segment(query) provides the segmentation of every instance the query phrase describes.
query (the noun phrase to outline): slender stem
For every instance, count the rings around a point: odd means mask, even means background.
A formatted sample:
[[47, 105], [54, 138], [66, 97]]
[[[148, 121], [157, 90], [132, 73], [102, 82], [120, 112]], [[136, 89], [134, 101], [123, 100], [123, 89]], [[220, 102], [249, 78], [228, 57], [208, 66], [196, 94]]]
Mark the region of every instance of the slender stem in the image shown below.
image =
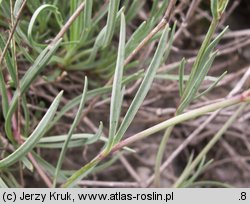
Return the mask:
[[174, 7], [175, 9], [176, 0], [171, 0], [169, 3], [168, 7], [162, 19], [159, 23], [139, 44], [127, 58], [125, 61], [124, 65], [126, 66], [135, 56], [150, 40], [151, 39], [155, 36], [155, 34], [159, 32], [160, 30], [166, 26], [170, 19], [173, 13]]
[[248, 90], [237, 96], [212, 104], [190, 111], [174, 117], [158, 124], [145, 130], [130, 137], [122, 141], [113, 147], [112, 152], [114, 152], [137, 141], [145, 138], [149, 136], [165, 129], [171, 126], [173, 126], [188, 120], [198, 117], [207, 113], [215, 111], [219, 109], [224, 108], [243, 102], [250, 102], [250, 90]]
[[64, 142], [59, 158], [57, 164], [54, 177], [53, 183], [53, 187], [55, 188], [57, 183], [57, 178], [59, 174], [61, 168], [67, 151], [68, 145], [70, 141], [74, 131], [80, 120], [81, 114], [85, 104], [86, 96], [87, 91], [88, 83], [87, 77], [85, 77], [84, 88], [82, 95], [81, 101], [79, 107], [72, 125], [71, 126], [66, 139]]
[[241, 94], [231, 98], [223, 100], [219, 102], [196, 109], [185, 113], [174, 117], [145, 130], [130, 137], [120, 142], [113, 147], [110, 152], [104, 151], [100, 152], [94, 159], [77, 171], [67, 180], [65, 184], [62, 185], [62, 187], [70, 187], [72, 186], [78, 181], [88, 174], [92, 169], [94, 167], [101, 161], [109, 155], [109, 154], [117, 151], [124, 147], [134, 143], [135, 142], [143, 139], [151, 135], [167, 128], [183, 122], [188, 120], [222, 108], [224, 108], [237, 104], [245, 102], [250, 102], [250, 89]]
[[176, 182], [173, 187], [175, 188], [180, 187], [180, 186], [190, 174], [194, 169], [199, 164], [202, 159], [209, 151], [215, 144], [223, 135], [224, 133], [231, 125], [236, 119], [241, 112], [243, 111], [247, 104], [245, 103], [238, 108], [238, 109], [229, 119], [225, 124], [210, 141], [203, 149], [196, 158], [191, 164], [182, 174], [178, 179]]
[[81, 13], [82, 12], [84, 8], [85, 2], [84, 2], [80, 4], [73, 14], [68, 20], [63, 27], [62, 27], [60, 31], [50, 44], [50, 46], [53, 46], [59, 39], [63, 37], [63, 36], [67, 31], [72, 24]]
[[[217, 27], [219, 21], [218, 20], [218, 19], [213, 18], [213, 19], [211, 23], [208, 31], [203, 43], [202, 44], [200, 50], [197, 55], [196, 60], [194, 64], [193, 68], [197, 69], [200, 62], [200, 60], [205, 51], [209, 44], [214, 34]], [[195, 72], [197, 70], [194, 70], [194, 74]]]
[[162, 161], [165, 150], [166, 145], [171, 134], [174, 128], [174, 126], [170, 126], [172, 127], [167, 128], [167, 130], [166, 130], [162, 140], [160, 144], [159, 150], [158, 150], [156, 158], [155, 169], [155, 174], [154, 187], [160, 187], [160, 168]]
[[24, 0], [22, 3], [22, 4], [17, 14], [15, 23], [13, 25], [8, 39], [4, 48], [2, 52], [2, 54], [0, 58], [0, 65], [2, 64], [3, 60], [8, 49], [9, 45], [11, 42], [12, 38], [14, 34], [19, 21], [23, 10], [26, 4], [27, 0]]
[[72, 175], [62, 186], [64, 188], [71, 187], [78, 181], [85, 176], [90, 171], [101, 161], [109, 154], [109, 152], [103, 151], [90, 162], [84, 166]]
[[[16, 80], [16, 86], [18, 94], [17, 112], [14, 117], [15, 117], [14, 119], [16, 122], [16, 128], [15, 130], [13, 125], [13, 129], [14, 137], [17, 143], [22, 143], [21, 134], [21, 97], [20, 85], [18, 72], [18, 68], [16, 56], [16, 49], [15, 36], [13, 35], [11, 40], [12, 44], [12, 49], [13, 63], [15, 68]], [[15, 16], [14, 18], [13, 8], [13, 4], [12, 0], [10, 0], [11, 16], [11, 26], [14, 27], [15, 21], [14, 23]], [[10, 93], [11, 95], [11, 90]]]
[[28, 153], [28, 157], [32, 163], [33, 165], [36, 169], [38, 173], [41, 177], [43, 181], [44, 181], [47, 186], [47, 187], [51, 188], [52, 187], [52, 183], [50, 179], [46, 174], [44, 170], [40, 166], [33, 156], [32, 153]]
[[[207, 34], [202, 44], [195, 61], [192, 67], [192, 70], [187, 84], [183, 94], [181, 98], [181, 101], [185, 100], [185, 99], [189, 93], [190, 89], [190, 87], [191, 86], [187, 85], [193, 83], [193, 80], [192, 80], [196, 72], [200, 65], [200, 61], [207, 47], [208, 47], [211, 40], [215, 31], [219, 21], [217, 18], [213, 18], [212, 22], [211, 23]], [[154, 183], [156, 187], [159, 187], [160, 185], [160, 168], [162, 161], [163, 156], [165, 151], [165, 148], [167, 144], [167, 142], [174, 128], [174, 125], [166, 130], [160, 145], [159, 149], [157, 153], [155, 168], [155, 179]], [[182, 112], [183, 108], [184, 107], [180, 106], [177, 108], [176, 115], [180, 115]]]
[[[182, 102], [186, 98], [189, 93], [190, 89], [189, 91], [190, 86], [189, 85], [193, 83], [193, 79], [195, 74], [197, 71], [198, 68], [199, 70], [200, 61], [207, 47], [208, 47], [211, 40], [215, 32], [216, 28], [218, 24], [218, 19], [213, 19], [210, 25], [209, 29], [205, 38], [198, 53], [194, 63], [192, 67], [188, 82], [187, 83], [183, 93], [180, 101]], [[179, 115], [181, 112], [182, 114], [183, 107], [180, 106], [177, 108], [176, 115]]]

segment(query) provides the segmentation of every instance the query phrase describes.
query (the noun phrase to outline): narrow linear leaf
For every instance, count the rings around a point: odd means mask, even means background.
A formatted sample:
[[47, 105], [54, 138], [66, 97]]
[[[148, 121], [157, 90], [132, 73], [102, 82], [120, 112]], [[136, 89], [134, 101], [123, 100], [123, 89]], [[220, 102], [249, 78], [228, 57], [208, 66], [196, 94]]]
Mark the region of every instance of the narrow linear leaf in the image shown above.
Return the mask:
[[[92, 62], [95, 58], [98, 51], [103, 45], [103, 44], [105, 37], [105, 36], [107, 32], [107, 26], [108, 25], [104, 26], [102, 30], [101, 30], [96, 38], [93, 48], [88, 60], [87, 61], [88, 63]], [[120, 17], [122, 12], [123, 12], [124, 8], [121, 8], [117, 14], [116, 17], [115, 22], [115, 26], [118, 21]]]
[[93, 0], [87, 0], [85, 4], [84, 13], [83, 26], [84, 24], [84, 30], [88, 30], [91, 26], [92, 22], [92, 12], [93, 4]]
[[159, 2], [159, 0], [154, 0], [153, 3], [150, 13], [153, 17], [154, 16], [157, 10]]
[[180, 64], [179, 69], [179, 93], [180, 97], [183, 95], [184, 79], [183, 80], [184, 76], [184, 71], [186, 63], [186, 62], [185, 58], [183, 58]]
[[[8, 188], [8, 187], [5, 183], [1, 177], [0, 178], [0, 188]], [[1, 0], [0, 3], [1, 5]]]
[[206, 162], [206, 156], [204, 156], [201, 161], [197, 169], [193, 175], [192, 175], [190, 179], [188, 179], [186, 183], [185, 181], [182, 186], [182, 188], [186, 188], [194, 183], [195, 181], [198, 177], [199, 176], [203, 173], [206, 169], [213, 161], [214, 160], [210, 160]]
[[164, 0], [163, 2], [162, 0], [160, 7], [159, 5], [158, 9], [156, 4], [156, 9], [154, 13], [152, 14], [151, 15], [151, 19], [155, 20], [154, 21], [154, 25], [155, 24], [159, 22], [159, 19], [161, 19], [167, 9], [167, 8], [169, 4], [169, 0]]
[[177, 23], [176, 20], [171, 30], [171, 32], [170, 37], [168, 41], [166, 50], [163, 56], [163, 61], [164, 63], [167, 59], [170, 53], [174, 38], [174, 36], [176, 28]]
[[[242, 93], [242, 94], [223, 101], [208, 105], [194, 110], [187, 113], [182, 114], [170, 119], [156, 125], [150, 128], [132, 136], [127, 140], [124, 140], [117, 148], [116, 146], [114, 150], [119, 147], [120, 148], [124, 146], [130, 145], [130, 144], [142, 139], [143, 139], [157, 132], [180, 123], [184, 121], [192, 119], [205, 114], [206, 113], [210, 112], [237, 104], [242, 103], [245, 105], [250, 101], [249, 91], [246, 91]], [[101, 153], [80, 169], [73, 173], [71, 177], [61, 186], [64, 187], [71, 187], [75, 184], [90, 172], [92, 168], [93, 168], [105, 157], [110, 153], [103, 151]]]
[[148, 32], [147, 31], [148, 25], [149, 23], [145, 21], [140, 24], [140, 25], [135, 31], [129, 39], [126, 44], [125, 51], [126, 49], [126, 57], [132, 52], [141, 41], [141, 38], [145, 35], [147, 34], [144, 34]]
[[[72, 146], [77, 147], [82, 146], [86, 144], [91, 144], [98, 141], [103, 141], [101, 142], [107, 143], [108, 139], [100, 134], [101, 132], [102, 134], [103, 125], [101, 122], [97, 133], [95, 134], [83, 133], [73, 134], [71, 138], [71, 140], [69, 146], [72, 144]], [[36, 147], [49, 148], [60, 148], [60, 150], [63, 146], [63, 144], [67, 138], [68, 135], [61, 135], [57, 136], [53, 136], [45, 137], [41, 138], [39, 142], [36, 146]], [[135, 153], [135, 150], [132, 149], [127, 147], [124, 147], [123, 149], [132, 153]]]
[[220, 15], [224, 12], [227, 7], [227, 6], [229, 2], [229, 0], [221, 0], [218, 8], [218, 11]]
[[[119, 107], [117, 111], [118, 111], [118, 114], [120, 117], [122, 106], [123, 101], [126, 88], [124, 87], [126, 86], [123, 86], [121, 91], [121, 95], [119, 100], [116, 102], [118, 102], [117, 105]], [[119, 118], [118, 119], [119, 121]]]
[[88, 63], [93, 62], [96, 57], [98, 51], [102, 45], [103, 39], [105, 35], [106, 29], [106, 27], [104, 27], [99, 33], [97, 37], [96, 38], [94, 45], [92, 49], [92, 51], [87, 61]]
[[[47, 129], [47, 131], [54, 126], [57, 121], [61, 118], [70, 110], [79, 104], [81, 99], [81, 95], [79, 95], [67, 103], [58, 113], [50, 124]], [[89, 91], [87, 94], [87, 100], [88, 100], [98, 95], [109, 93], [112, 89], [111, 85], [106, 87], [99, 88]], [[140, 71], [136, 73], [124, 79], [123, 78], [122, 85], [125, 85], [138, 79], [142, 77], [142, 71]]]
[[114, 31], [115, 27], [115, 23], [116, 15], [117, 15], [120, 2], [120, 0], [110, 0], [109, 5], [108, 17], [107, 22], [107, 28], [105, 34], [104, 40], [103, 43], [103, 47], [109, 46], [108, 45], [110, 42], [113, 36]]
[[35, 41], [32, 36], [32, 32], [36, 21], [41, 12], [48, 10], [54, 13], [58, 24], [59, 24], [60, 27], [62, 27], [62, 18], [61, 14], [58, 9], [55, 5], [47, 4], [43, 4], [45, 5], [40, 6], [33, 14], [28, 27], [27, 35], [28, 39], [31, 44], [32, 45], [38, 47], [45, 47], [46, 45], [35, 42]]
[[[51, 143], [47, 143], [46, 144], [44, 143], [38, 144], [35, 146], [43, 149], [59, 149], [61, 152], [62, 147], [63, 148], [65, 140], [63, 142]], [[85, 145], [86, 141], [86, 139], [79, 139], [81, 140], [76, 140], [70, 141], [67, 147], [67, 148], [71, 148], [82, 147]]]
[[88, 138], [86, 142], [84, 143], [87, 144], [92, 144], [98, 141], [98, 139], [99, 141], [101, 137], [103, 132], [103, 124], [104, 123], [100, 122], [99, 128], [97, 133], [92, 137]]
[[42, 119], [28, 139], [16, 150], [11, 154], [5, 158], [0, 161], [0, 169], [5, 168], [15, 163], [21, 159], [29, 152], [33, 149], [43, 135], [45, 134], [46, 130], [46, 126], [50, 123], [54, 116], [58, 107], [59, 103], [63, 93], [63, 91], [61, 91], [57, 96]]
[[2, 109], [3, 115], [5, 119], [7, 117], [7, 113], [9, 109], [9, 105], [7, 93], [6, 85], [2, 71], [0, 71], [0, 87], [1, 95]]
[[[197, 172], [201, 172], [200, 171], [204, 165], [206, 158], [205, 156], [204, 156], [199, 164], [198, 168], [197, 169], [194, 173], [194, 175], [190, 176], [192, 177], [187, 180], [183, 182], [184, 183], [180, 185], [182, 186], [185, 186], [191, 184], [194, 180], [197, 174]], [[186, 166], [185, 170], [189, 170], [188, 169], [192, 163], [193, 159], [189, 164], [189, 165]]]
[[[42, 168], [46, 169], [47, 172], [53, 177], [54, 177], [55, 171], [55, 167], [46, 161], [42, 158], [41, 157], [41, 156], [34, 152], [32, 152], [32, 154], [35, 158], [36, 160]], [[60, 170], [58, 177], [58, 181], [59, 181], [63, 182], [67, 180], [67, 178], [65, 174], [61, 171]]]
[[192, 89], [193, 83], [197, 78], [201, 71], [202, 73], [203, 71], [203, 69], [208, 60], [211, 53], [222, 37], [227, 30], [228, 28], [227, 26], [213, 41], [204, 48], [204, 52], [203, 52], [198, 60], [198, 56], [197, 59], [194, 65], [193, 65], [189, 80], [188, 81], [185, 88], [182, 98], [183, 101], [186, 97], [188, 97], [190, 89]]
[[201, 188], [234, 188], [234, 186], [228, 184], [223, 182], [212, 181], [208, 180], [202, 180], [204, 181], [199, 181], [195, 182], [188, 186], [186, 187], [189, 188], [198, 188], [196, 187]]
[[[9, 51], [7, 51], [5, 55], [5, 60], [7, 68], [8, 71], [15, 85], [17, 84], [16, 74], [16, 70], [14, 64], [14, 63], [10, 55]], [[2, 51], [5, 47], [6, 43], [2, 35], [1, 34], [0, 32], [0, 48]], [[2, 71], [2, 68], [1, 69]]]
[[217, 52], [214, 52], [209, 58], [206, 63], [202, 69], [204, 71], [200, 72], [199, 73], [199, 74], [195, 80], [193, 82], [187, 93], [186, 97], [184, 99], [184, 94], [181, 103], [178, 108], [177, 110], [177, 114], [180, 114], [192, 101], [194, 99], [197, 92], [201, 84], [209, 70], [212, 65], [213, 62], [217, 54]]
[[93, 174], [97, 174], [102, 172], [106, 169], [110, 167], [120, 158], [121, 152], [119, 152], [119, 153], [115, 155], [109, 160], [108, 161], [96, 166], [92, 171], [91, 173]]
[[13, 13], [15, 17], [16, 17], [19, 11], [24, 0], [16, 0], [14, 7], [14, 9]]
[[183, 171], [184, 172], [186, 172], [190, 166], [194, 158], [194, 153], [193, 151], [188, 159], [188, 161]]
[[29, 133], [30, 125], [30, 117], [29, 110], [27, 104], [27, 99], [25, 95], [22, 97], [22, 105], [24, 116], [25, 123], [24, 128], [24, 134], [23, 132], [24, 137], [27, 137]]
[[[70, 41], [73, 42], [78, 41], [80, 37], [83, 30], [84, 22], [84, 14], [82, 11], [79, 16], [76, 19], [71, 26], [69, 30], [70, 32]], [[75, 1], [70, 1], [70, 14], [72, 15], [78, 7], [84, 0], [73, 0]], [[75, 45], [73, 44], [69, 46], [70, 50], [73, 49], [73, 50], [75, 49]], [[86, 2], [87, 1], [83, 2], [86, 3]]]
[[[183, 92], [182, 100], [186, 98], [190, 89], [193, 84], [193, 82], [197, 77], [197, 76], [202, 70], [202, 68], [206, 62], [209, 56], [212, 51], [211, 40], [216, 28], [218, 21], [219, 20], [213, 19], [208, 30], [205, 38], [198, 53], [194, 63], [191, 70], [190, 77], [185, 87], [184, 94]], [[207, 57], [204, 57], [205, 56]]]
[[86, 176], [91, 173], [99, 162], [98, 160], [94, 160], [94, 161], [87, 164], [83, 167], [70, 176], [67, 180], [62, 186], [64, 188], [70, 188], [76, 185], [78, 181], [79, 181]]
[[27, 157], [23, 157], [22, 159], [21, 157], [21, 160], [25, 169], [25, 166], [29, 171], [33, 172], [34, 171], [34, 167], [32, 163], [29, 161]]
[[166, 49], [166, 44], [169, 32], [169, 28], [167, 25], [164, 30], [160, 40], [158, 46], [151, 63], [139, 88], [129, 108], [115, 137], [115, 143], [119, 142], [122, 137], [126, 131], [133, 119], [142, 103], [148, 92], [150, 88], [156, 74], [156, 71], [160, 65], [162, 60], [162, 58]]
[[67, 139], [65, 141], [59, 157], [58, 161], [54, 178], [53, 182], [53, 186], [55, 187], [57, 180], [58, 175], [62, 165], [67, 149], [68, 145], [70, 141], [74, 131], [80, 120], [83, 109], [85, 104], [87, 91], [88, 87], [88, 80], [86, 76], [85, 79], [84, 87], [81, 100], [76, 116], [70, 129], [68, 135]]
[[121, 16], [120, 35], [118, 53], [116, 66], [113, 83], [111, 99], [110, 112], [109, 136], [109, 140], [107, 148], [108, 149], [112, 147], [114, 137], [116, 133], [117, 128], [120, 115], [120, 111], [122, 92], [121, 94], [122, 83], [123, 71], [124, 67], [125, 49], [126, 28], [125, 17], [123, 13], [122, 12]]
[[[70, 33], [69, 36], [70, 41], [73, 42], [71, 41], [76, 41], [78, 36], [76, 35], [80, 34], [78, 32], [79, 28], [78, 30], [78, 25], [77, 21], [79, 21], [79, 16], [70, 27], [69, 32]], [[70, 15], [72, 15], [77, 8], [78, 5], [80, 0], [73, 0], [75, 1], [70, 1]], [[70, 47], [69, 45], [70, 49], [74, 48], [74, 45], [70, 45]]]
[[[62, 39], [60, 39], [56, 44], [51, 47], [51, 45], [44, 49], [43, 51], [38, 57], [34, 63], [25, 74], [21, 80], [20, 83], [20, 89], [21, 95], [23, 95], [30, 85], [36, 78], [37, 76], [43, 69], [47, 64], [53, 55], [56, 51], [60, 44]], [[6, 117], [5, 128], [6, 134], [10, 141], [14, 142], [13, 133], [12, 135], [11, 126], [11, 122], [12, 116], [15, 111], [17, 106], [19, 93], [16, 90], [13, 97]]]
[[218, 17], [218, 0], [211, 0], [211, 10], [213, 18], [217, 19]]
[[[198, 66], [199, 68], [203, 67], [209, 57], [209, 56], [214, 49], [217, 45], [225, 33], [228, 29], [228, 26], [227, 26], [208, 46], [205, 50], [200, 60], [200, 62]], [[198, 69], [196, 73], [197, 73], [198, 76], [200, 70], [201, 73], [202, 71], [202, 69]]]
[[219, 77], [218, 78], [218, 79], [209, 86], [210, 87], [195, 97], [195, 99], [197, 99], [211, 91], [215, 86], [216, 88], [216, 86], [224, 77], [227, 73], [227, 71], [226, 71]]
[[[179, 81], [180, 78], [179, 75], [171, 74], [157, 74], [155, 78], [158, 79], [163, 79], [168, 80]], [[204, 80], [207, 81], [209, 81], [214, 82], [218, 80], [218, 78], [210, 76], [206, 76]], [[183, 81], [188, 81], [189, 77], [189, 75], [184, 75], [183, 77]], [[184, 86], [183, 88], [185, 88]]]
[[97, 12], [93, 18], [93, 20], [92, 24], [94, 28], [107, 13], [108, 11], [108, 3], [109, 2], [105, 3], [101, 9], [100, 9], [98, 13]]
[[130, 22], [137, 16], [138, 12], [139, 11], [141, 10], [145, 3], [145, 1], [142, 1], [134, 0], [131, 4], [126, 14], [126, 21], [129, 22]]
[[227, 130], [233, 123], [242, 112], [245, 108], [247, 105], [247, 103], [242, 103], [244, 104], [241, 104], [234, 114], [229, 118], [223, 126], [214, 136], [202, 150], [198, 155], [192, 162], [186, 170], [181, 174], [176, 182], [173, 187], [177, 188], [178, 187], [184, 182], [200, 162], [202, 159], [211, 149], [218, 141], [224, 134]]
[[19, 188], [21, 187], [19, 183], [16, 179], [14, 175], [9, 171], [6, 171], [5, 174], [3, 174], [1, 175], [3, 180], [5, 181], [6, 185], [10, 188]]
[[10, 6], [9, 5], [9, 1], [2, 1], [1, 7], [0, 10], [1, 8], [1, 13], [6, 17], [10, 17], [11, 15]]
[[[45, 144], [43, 145], [49, 144], [65, 142], [65, 139], [66, 141], [68, 135], [60, 135], [56, 136], [52, 136], [40, 138], [42, 139], [39, 141], [38, 145], [41, 144]], [[86, 133], [76, 133], [78, 134], [73, 134], [71, 138], [71, 141], [77, 141], [82, 140], [86, 141], [91, 140], [92, 137], [96, 137], [95, 136], [94, 134]], [[101, 136], [100, 140], [104, 141], [108, 141], [106, 140], [102, 137]]]
[[30, 84], [32, 79], [38, 75], [42, 70], [40, 69], [47, 65], [47, 64], [59, 46], [61, 41], [60, 39], [52, 48], [49, 44], [42, 52], [41, 52], [37, 58], [32, 66], [30, 67], [21, 80], [21, 84], [20, 85], [21, 91], [26, 91], [28, 88]]

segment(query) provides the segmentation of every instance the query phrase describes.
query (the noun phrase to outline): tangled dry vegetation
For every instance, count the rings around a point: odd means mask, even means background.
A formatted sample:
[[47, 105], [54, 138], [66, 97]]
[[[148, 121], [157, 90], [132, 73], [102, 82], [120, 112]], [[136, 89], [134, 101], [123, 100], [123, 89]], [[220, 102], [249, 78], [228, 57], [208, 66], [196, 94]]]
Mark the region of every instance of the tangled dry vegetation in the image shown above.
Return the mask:
[[250, 65], [250, 31], [249, 27], [250, 5], [247, 0], [194, 0], [167, 1], [153, 0], [112, 0], [108, 1], [86, 0], [65, 1], [49, 0], [43, 1], [5, 0], [0, 3], [1, 102], [0, 131], [0, 183], [2, 187], [46, 187], [58, 186], [99, 187], [211, 187], [250, 187], [250, 116], [249, 111]]

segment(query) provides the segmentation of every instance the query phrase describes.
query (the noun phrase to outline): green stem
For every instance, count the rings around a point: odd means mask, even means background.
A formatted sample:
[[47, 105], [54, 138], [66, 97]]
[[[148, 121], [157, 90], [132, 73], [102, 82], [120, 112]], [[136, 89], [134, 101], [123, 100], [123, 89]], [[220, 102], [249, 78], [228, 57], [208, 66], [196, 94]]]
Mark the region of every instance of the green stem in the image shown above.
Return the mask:
[[74, 185], [80, 180], [84, 177], [101, 161], [109, 154], [109, 152], [103, 151], [90, 162], [74, 173], [62, 186], [64, 188], [72, 187]]
[[[213, 18], [212, 22], [211, 23], [207, 34], [202, 44], [195, 61], [193, 67], [192, 65], [192, 70], [190, 76], [183, 94], [181, 98], [181, 101], [185, 100], [185, 99], [189, 93], [189, 84], [194, 82], [192, 80], [196, 72], [200, 65], [200, 61], [202, 58], [206, 49], [209, 45], [217, 26], [219, 21], [218, 20], [217, 18]], [[155, 180], [154, 182], [155, 186], [159, 187], [160, 185], [160, 168], [162, 161], [163, 156], [165, 151], [165, 148], [167, 144], [167, 142], [174, 128], [174, 126], [168, 128], [165, 133], [161, 142], [160, 145], [159, 149], [157, 153], [155, 168]], [[176, 115], [180, 115], [181, 114], [183, 109], [179, 107], [177, 108]]]
[[250, 90], [249, 90], [237, 96], [227, 99], [223, 100], [219, 102], [202, 107], [185, 113], [174, 117], [145, 130], [130, 137], [120, 142], [113, 147], [110, 152], [103, 151], [98, 155], [89, 163], [84, 166], [73, 174], [67, 181], [63, 186], [64, 187], [69, 187], [73, 185], [78, 181], [88, 174], [95, 166], [107, 156], [111, 153], [115, 152], [126, 146], [130, 145], [139, 140], [141, 140], [151, 135], [167, 128], [183, 122], [197, 117], [205, 114], [211, 112], [215, 111], [219, 109], [228, 107], [237, 104], [244, 102], [250, 102]]
[[191, 164], [182, 174], [176, 182], [173, 187], [176, 188], [180, 187], [180, 186], [191, 173], [196, 167], [204, 157], [215, 144], [223, 135], [225, 132], [231, 125], [236, 119], [241, 112], [243, 111], [247, 104], [245, 103], [244, 102], [238, 109], [229, 119], [225, 124], [210, 141], [203, 149], [196, 158]]
[[[194, 76], [196, 72], [199, 67], [200, 63], [200, 61], [203, 55], [211, 40], [215, 32], [216, 28], [218, 24], [218, 20], [217, 19], [213, 19], [210, 25], [209, 29], [205, 38], [198, 53], [195, 61], [192, 67], [191, 73], [189, 77], [189, 79], [193, 79]], [[187, 88], [186, 88], [182, 96], [181, 101], [183, 101], [186, 97], [186, 96], [189, 91]], [[192, 80], [188, 80], [186, 87], [190, 87], [189, 86], [188, 83], [193, 83], [193, 81]], [[177, 114], [179, 114], [178, 112], [178, 108], [177, 110]]]
[[173, 126], [188, 120], [192, 119], [210, 112], [212, 112], [222, 108], [224, 108], [243, 102], [250, 102], [250, 90], [249, 90], [235, 97], [228, 99], [212, 104], [190, 111], [179, 115], [167, 120], [147, 129], [128, 138], [124, 140], [115, 146], [114, 149], [120, 149], [120, 148], [131, 144], [137, 141], [145, 138], [149, 136], [165, 129], [171, 126]]
[[162, 161], [166, 145], [171, 134], [174, 127], [175, 126], [170, 126], [172, 127], [167, 128], [167, 130], [166, 130], [162, 140], [160, 144], [159, 150], [158, 150], [156, 158], [155, 170], [155, 174], [154, 187], [160, 187], [160, 168]]

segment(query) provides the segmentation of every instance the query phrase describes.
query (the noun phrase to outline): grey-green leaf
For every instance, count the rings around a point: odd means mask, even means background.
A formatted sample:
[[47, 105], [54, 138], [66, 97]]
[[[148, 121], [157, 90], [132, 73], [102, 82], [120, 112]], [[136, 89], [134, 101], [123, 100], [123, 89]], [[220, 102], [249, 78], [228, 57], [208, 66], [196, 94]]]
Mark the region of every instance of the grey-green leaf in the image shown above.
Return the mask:
[[1, 98], [2, 106], [2, 110], [4, 118], [6, 118], [8, 110], [9, 110], [9, 104], [8, 99], [6, 86], [4, 78], [2, 71], [0, 71], [0, 91], [2, 98], [1, 96], [2, 100]]
[[114, 31], [115, 27], [115, 23], [116, 15], [117, 15], [120, 2], [120, 0], [110, 0], [109, 5], [108, 17], [107, 22], [107, 27], [104, 39], [103, 46], [106, 47], [110, 42], [113, 36]]
[[216, 86], [224, 77], [227, 73], [227, 71], [226, 71], [219, 77], [218, 78], [218, 79], [211, 84], [207, 89], [195, 97], [195, 99], [199, 98], [204, 95], [211, 91], [215, 86], [216, 88]]
[[[2, 179], [0, 176], [0, 188], [8, 188], [8, 187]], [[1, 1], [0, 3], [1, 5]]]
[[[36, 77], [43, 69], [47, 64], [59, 46], [62, 40], [61, 38], [58, 42], [53, 45], [48, 45], [48, 47], [44, 49], [40, 55], [39, 55], [34, 63], [25, 74], [21, 80], [20, 83], [20, 88], [21, 96], [27, 90], [30, 85], [36, 78]], [[5, 130], [8, 138], [13, 142], [14, 142], [13, 135], [11, 129], [11, 120], [12, 116], [15, 111], [17, 106], [19, 93], [16, 91], [13, 96], [12, 101], [10, 105], [9, 110], [6, 117]]]
[[218, 17], [218, 0], [211, 0], [211, 10], [213, 18], [217, 19]]
[[121, 17], [120, 35], [118, 53], [116, 66], [113, 83], [111, 100], [110, 111], [110, 115], [109, 136], [109, 140], [107, 148], [109, 149], [113, 143], [113, 139], [116, 133], [117, 128], [120, 115], [120, 111], [122, 92], [121, 87], [122, 89], [122, 81], [124, 65], [125, 51], [125, 46], [126, 30], [125, 17], [123, 13], [122, 12]]
[[61, 168], [63, 162], [67, 149], [68, 145], [70, 141], [74, 131], [80, 120], [83, 109], [85, 104], [87, 91], [88, 87], [88, 82], [87, 77], [85, 77], [85, 81], [84, 88], [80, 104], [75, 118], [72, 125], [71, 126], [68, 135], [67, 139], [65, 141], [59, 157], [58, 161], [54, 178], [53, 186], [55, 187], [57, 179], [57, 177]]
[[182, 98], [181, 104], [179, 106], [177, 110], [177, 114], [178, 114], [182, 113], [185, 108], [190, 104], [195, 97], [196, 94], [201, 84], [209, 70], [216, 56], [217, 52], [214, 52], [209, 58], [204, 66], [204, 67], [201, 68], [202, 71], [199, 72], [199, 74], [193, 82], [190, 88], [189, 88], [186, 96]]
[[186, 63], [186, 62], [185, 58], [183, 58], [180, 64], [179, 69], [179, 93], [180, 97], [182, 96], [184, 87], [184, 79], [183, 81], [184, 75], [184, 70]]
[[103, 128], [103, 124], [104, 123], [100, 122], [99, 128], [97, 133], [91, 137], [89, 137], [85, 143], [86, 144], [91, 144], [97, 142], [99, 139], [100, 141], [101, 135], [102, 137]]
[[119, 142], [122, 137], [131, 123], [137, 112], [148, 92], [155, 77], [156, 73], [157, 70], [161, 63], [162, 59], [163, 56], [166, 49], [166, 44], [169, 32], [169, 28], [170, 27], [166, 26], [163, 32], [156, 51], [143, 80], [131, 104], [119, 128], [115, 137], [115, 143]]
[[91, 27], [92, 21], [91, 16], [92, 18], [92, 16], [93, 0], [88, 0], [87, 2], [86, 0], [84, 11], [84, 17], [83, 22], [84, 30], [89, 29]]
[[33, 132], [27, 140], [11, 154], [5, 158], [0, 161], [0, 169], [5, 168], [17, 162], [29, 152], [33, 149], [40, 139], [44, 134], [46, 130], [46, 126], [50, 123], [54, 116], [58, 107], [60, 100], [62, 96], [63, 92], [60, 92], [54, 100], [53, 102], [44, 116]]
[[[14, 64], [14, 63], [10, 55], [9, 51], [7, 51], [5, 55], [5, 62], [6, 60], [7, 69], [15, 85], [17, 84], [16, 74], [16, 70]], [[6, 44], [6, 43], [2, 35], [1, 34], [0, 32], [0, 49], [3, 51]]]

